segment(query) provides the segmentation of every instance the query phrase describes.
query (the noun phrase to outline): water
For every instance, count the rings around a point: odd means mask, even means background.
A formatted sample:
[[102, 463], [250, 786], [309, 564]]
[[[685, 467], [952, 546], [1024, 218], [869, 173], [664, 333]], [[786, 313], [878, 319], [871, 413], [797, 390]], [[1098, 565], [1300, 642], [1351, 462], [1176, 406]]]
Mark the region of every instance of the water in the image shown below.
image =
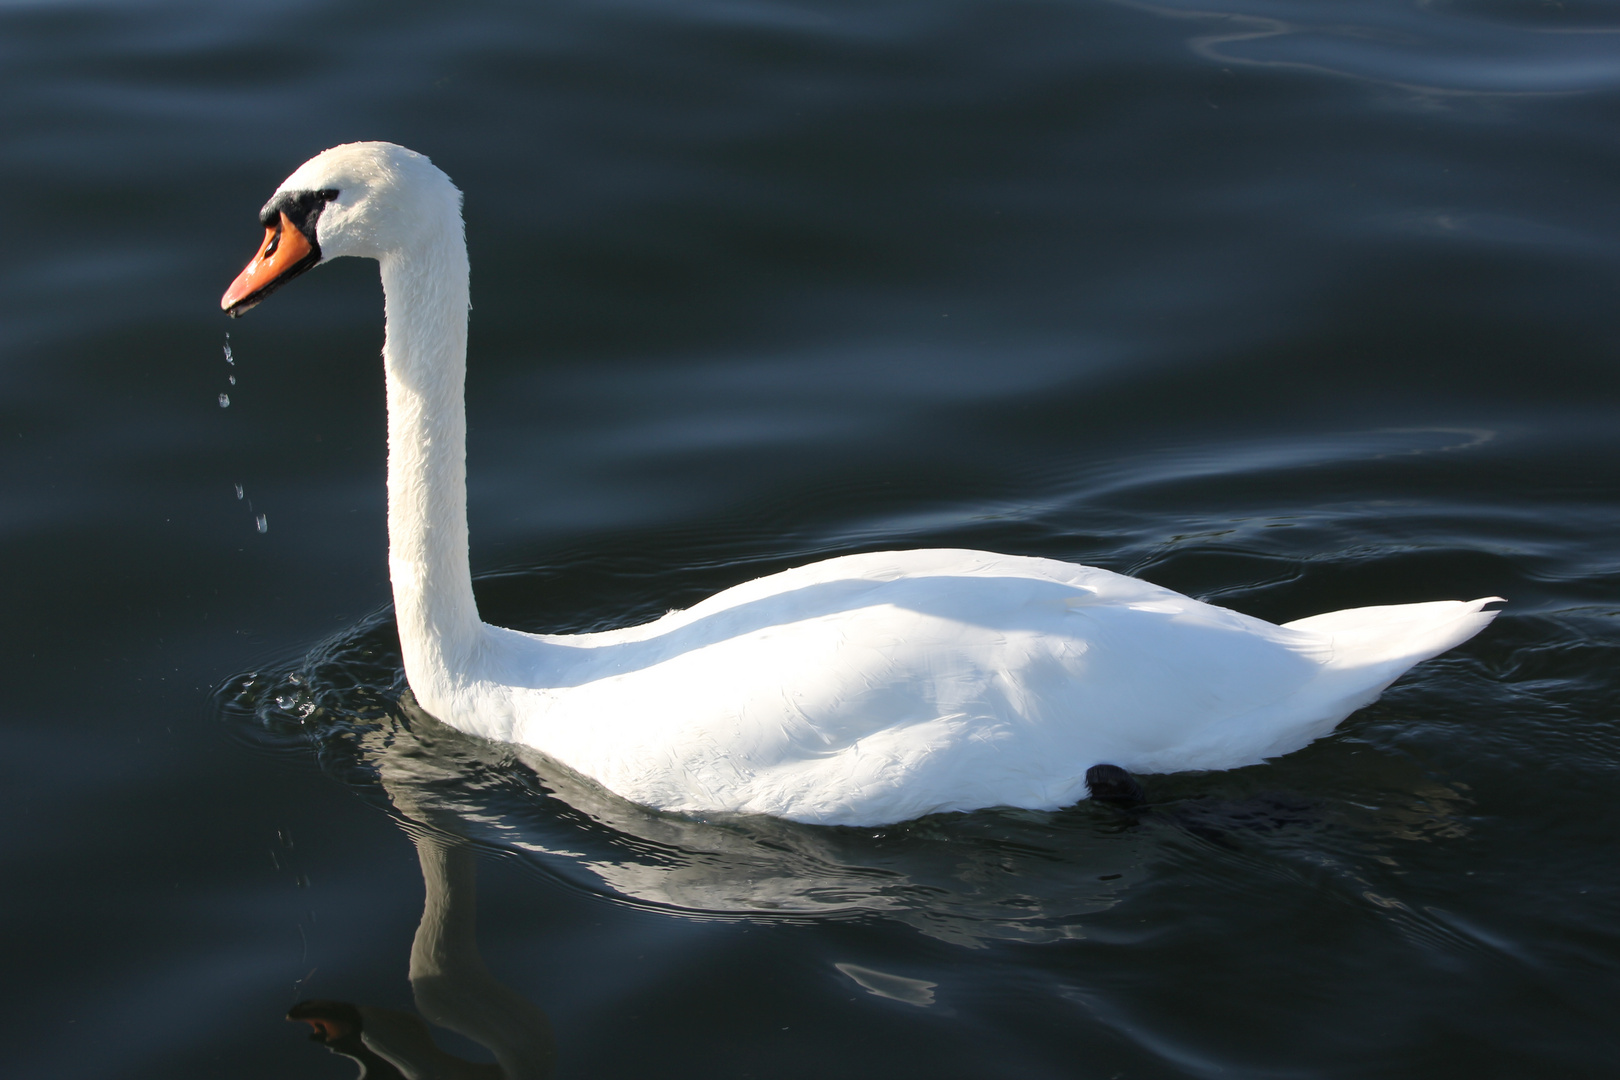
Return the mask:
[[[280, 1017], [301, 998], [433, 1015], [452, 1054], [541, 1061], [548, 1015], [559, 1075], [1079, 1077], [1610, 1075], [1615, 1057], [1617, 664], [1616, 284], [1620, 279], [1615, 9], [1595, 3], [1169, 3], [192, 4], [0, 6], [0, 179], [9, 213], [0, 283], [0, 445], [5, 448], [7, 936], [4, 1075], [22, 1077], [354, 1076]], [[466, 191], [475, 303], [469, 393], [472, 554], [484, 616], [522, 629], [585, 630], [639, 621], [754, 576], [839, 552], [956, 544], [1093, 562], [1277, 621], [1349, 605], [1502, 594], [1508, 611], [1476, 641], [1421, 668], [1330, 738], [1274, 764], [1225, 774], [1146, 778], [1155, 813], [989, 811], [864, 831], [659, 817], [619, 803], [540, 760], [447, 732], [402, 695], [384, 563], [380, 291], [370, 265], [325, 266], [231, 327], [228, 373], [250, 367], [252, 388], [218, 409], [219, 295], [258, 245], [257, 210], [286, 173], [327, 144], [386, 137], [429, 153]], [[411, 990], [408, 959], [424, 898], [478, 915], [477, 947], [490, 970]], [[503, 1003], [524, 1019], [517, 1034], [480, 1027]]]

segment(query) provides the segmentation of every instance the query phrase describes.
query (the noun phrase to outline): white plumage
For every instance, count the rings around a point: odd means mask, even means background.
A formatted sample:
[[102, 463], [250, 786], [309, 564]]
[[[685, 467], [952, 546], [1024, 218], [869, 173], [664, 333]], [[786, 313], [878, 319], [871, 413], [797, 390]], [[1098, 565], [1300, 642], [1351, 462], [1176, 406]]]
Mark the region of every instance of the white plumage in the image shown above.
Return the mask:
[[[1104, 761], [1141, 772], [1232, 768], [1302, 748], [1371, 700], [1409, 667], [1468, 639], [1492, 620], [1491, 599], [1349, 609], [1277, 626], [1111, 572], [1051, 560], [956, 550], [882, 552], [835, 558], [746, 583], [643, 626], [583, 635], [531, 635], [482, 624], [473, 601], [466, 543], [463, 394], [468, 282], [458, 191], [425, 157], [387, 143], [358, 143], [327, 150], [293, 173], [267, 207], [312, 206], [308, 219], [281, 218], [280, 227], [304, 227], [320, 261], [351, 254], [379, 259], [386, 294], [390, 568], [407, 677], [419, 704], [443, 721], [472, 734], [532, 746], [632, 801], [667, 811], [760, 813], [816, 823], [871, 825], [995, 805], [1056, 809], [1085, 797], [1085, 770]], [[224, 299], [235, 315], [280, 281], [245, 285], [258, 258]]]

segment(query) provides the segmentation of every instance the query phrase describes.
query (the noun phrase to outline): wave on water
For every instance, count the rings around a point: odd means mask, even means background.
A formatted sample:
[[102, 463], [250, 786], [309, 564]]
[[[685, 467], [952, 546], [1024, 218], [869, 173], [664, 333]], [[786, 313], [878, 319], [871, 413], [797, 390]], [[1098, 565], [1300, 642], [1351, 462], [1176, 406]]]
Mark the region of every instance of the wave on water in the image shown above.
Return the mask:
[[1614, 86], [1620, 73], [1612, 58], [1620, 26], [1612, 7], [1589, 4], [1510, 4], [1492, 0], [1421, 0], [1411, 3], [1301, 5], [1264, 0], [1175, 0], [1156, 2], [1121, 1], [1124, 5], [1167, 17], [1196, 19], [1211, 27], [1188, 42], [1197, 55], [1224, 66], [1270, 68], [1357, 79], [1434, 97], [1583, 93]]

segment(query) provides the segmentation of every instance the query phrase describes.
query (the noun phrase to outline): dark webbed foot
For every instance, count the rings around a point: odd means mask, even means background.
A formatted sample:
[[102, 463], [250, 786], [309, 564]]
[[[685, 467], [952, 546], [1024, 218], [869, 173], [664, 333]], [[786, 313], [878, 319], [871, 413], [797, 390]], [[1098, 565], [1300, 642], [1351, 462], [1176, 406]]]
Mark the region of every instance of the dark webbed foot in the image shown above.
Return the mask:
[[1129, 772], [1118, 766], [1110, 764], [1099, 764], [1088, 769], [1085, 778], [1090, 798], [1095, 801], [1121, 809], [1133, 809], [1143, 806], [1147, 801], [1144, 789]]

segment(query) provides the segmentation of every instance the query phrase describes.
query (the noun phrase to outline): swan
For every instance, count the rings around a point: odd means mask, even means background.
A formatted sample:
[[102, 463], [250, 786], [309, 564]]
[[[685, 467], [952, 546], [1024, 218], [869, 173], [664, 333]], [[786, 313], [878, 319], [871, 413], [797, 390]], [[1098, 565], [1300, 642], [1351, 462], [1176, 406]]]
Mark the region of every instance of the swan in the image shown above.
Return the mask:
[[1056, 810], [1085, 798], [1087, 769], [1104, 763], [1143, 773], [1229, 769], [1291, 753], [1330, 731], [1411, 667], [1472, 637], [1493, 619], [1492, 598], [1346, 609], [1278, 626], [1106, 570], [1046, 559], [964, 550], [885, 551], [836, 557], [747, 582], [644, 625], [577, 635], [530, 634], [484, 624], [471, 585], [466, 512], [464, 391], [470, 281], [459, 190], [427, 157], [394, 144], [364, 141], [327, 149], [291, 173], [260, 212], [264, 242], [220, 302], [234, 318], [318, 263], [350, 255], [378, 260], [385, 295], [389, 570], [405, 673], [413, 697], [429, 714], [471, 735], [529, 746], [634, 803], [681, 815], [765, 814], [805, 823], [870, 826], [997, 805]]

